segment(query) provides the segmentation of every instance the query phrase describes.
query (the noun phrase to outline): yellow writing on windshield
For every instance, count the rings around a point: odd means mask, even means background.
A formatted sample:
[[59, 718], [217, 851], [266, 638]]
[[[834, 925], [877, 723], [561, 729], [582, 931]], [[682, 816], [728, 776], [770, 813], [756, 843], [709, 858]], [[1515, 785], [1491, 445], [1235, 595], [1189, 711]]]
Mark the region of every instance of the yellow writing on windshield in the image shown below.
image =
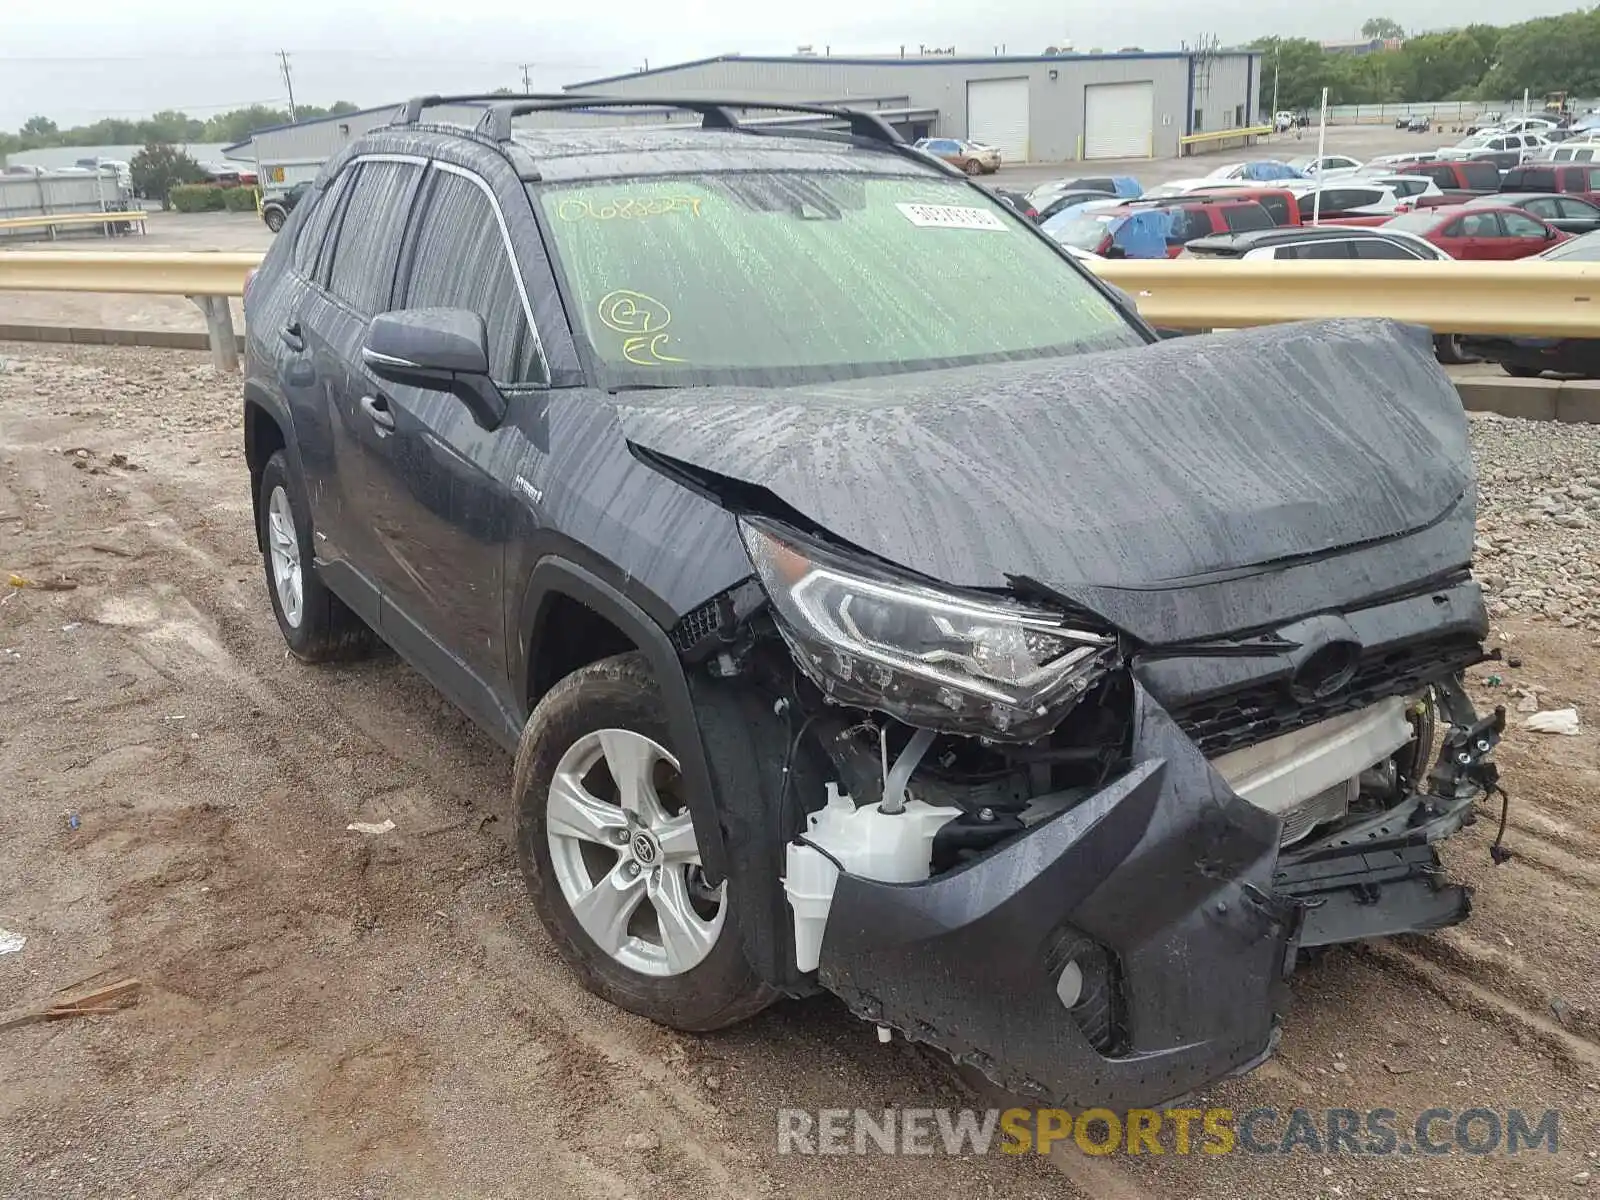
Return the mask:
[[681, 358], [670, 356], [663, 350], [669, 338], [665, 331], [672, 318], [671, 310], [661, 301], [639, 292], [619, 288], [602, 297], [597, 307], [599, 317], [607, 327], [625, 336], [621, 347], [624, 358], [635, 365], [652, 366], [683, 362]]
[[657, 196], [653, 197], [625, 197], [610, 201], [596, 202], [580, 197], [567, 197], [560, 200], [556, 208], [557, 217], [562, 221], [573, 222], [589, 220], [641, 219], [672, 214], [686, 214], [698, 218], [701, 214], [702, 198], [693, 196]]

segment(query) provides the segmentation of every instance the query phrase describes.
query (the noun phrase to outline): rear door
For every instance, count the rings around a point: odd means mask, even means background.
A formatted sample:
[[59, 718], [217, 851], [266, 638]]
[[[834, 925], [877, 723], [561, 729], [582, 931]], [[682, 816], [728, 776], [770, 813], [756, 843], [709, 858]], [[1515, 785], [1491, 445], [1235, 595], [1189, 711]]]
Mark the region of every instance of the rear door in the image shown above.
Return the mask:
[[[1588, 199], [1575, 194], [1561, 196], [1556, 202], [1561, 220], [1553, 223], [1567, 232], [1580, 233], [1591, 232], [1600, 227], [1600, 207]], [[1544, 216], [1536, 212], [1534, 215]]]
[[1442, 229], [1428, 238], [1453, 258], [1468, 259], [1483, 257], [1477, 251], [1479, 247], [1471, 231], [1482, 230], [1482, 222], [1472, 222], [1469, 230], [1469, 217], [1459, 217], [1445, 225]]

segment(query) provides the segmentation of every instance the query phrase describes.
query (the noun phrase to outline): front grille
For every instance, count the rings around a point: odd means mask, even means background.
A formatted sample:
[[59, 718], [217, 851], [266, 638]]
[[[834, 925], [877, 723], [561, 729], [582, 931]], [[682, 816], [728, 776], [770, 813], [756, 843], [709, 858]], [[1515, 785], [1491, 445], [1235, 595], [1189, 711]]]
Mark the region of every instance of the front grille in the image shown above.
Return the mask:
[[1303, 703], [1293, 698], [1284, 684], [1277, 682], [1253, 685], [1172, 710], [1172, 716], [1208, 758], [1248, 746], [1335, 716], [1367, 706], [1388, 697], [1415, 693], [1483, 659], [1482, 645], [1475, 637], [1454, 636], [1373, 650], [1364, 655], [1348, 687], [1333, 696]]

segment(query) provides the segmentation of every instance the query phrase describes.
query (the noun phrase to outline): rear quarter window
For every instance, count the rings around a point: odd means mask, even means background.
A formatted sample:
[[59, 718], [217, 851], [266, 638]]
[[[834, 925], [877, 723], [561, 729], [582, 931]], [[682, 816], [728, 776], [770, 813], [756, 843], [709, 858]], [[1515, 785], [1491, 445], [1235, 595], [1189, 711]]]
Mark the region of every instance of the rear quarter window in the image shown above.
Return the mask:
[[1224, 208], [1221, 213], [1225, 228], [1231, 232], [1247, 231], [1272, 228], [1275, 223], [1265, 207], [1261, 203], [1253, 203], [1234, 205]]
[[1500, 172], [1492, 163], [1468, 163], [1461, 168], [1465, 184], [1468, 189], [1490, 191], [1498, 190], [1500, 183]]

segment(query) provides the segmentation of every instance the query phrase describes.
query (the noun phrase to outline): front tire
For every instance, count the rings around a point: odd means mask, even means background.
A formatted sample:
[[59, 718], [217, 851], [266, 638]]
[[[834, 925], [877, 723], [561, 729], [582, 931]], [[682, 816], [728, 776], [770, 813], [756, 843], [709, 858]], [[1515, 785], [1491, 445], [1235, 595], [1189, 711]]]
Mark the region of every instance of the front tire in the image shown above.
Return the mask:
[[1464, 365], [1478, 360], [1462, 351], [1459, 337], [1455, 335], [1440, 335], [1435, 337], [1436, 360], [1442, 364], [1451, 365]]
[[619, 1007], [680, 1030], [699, 1032], [721, 1028], [753, 1016], [777, 997], [750, 968], [742, 952], [737, 895], [727, 880], [714, 889], [706, 885], [657, 684], [642, 654], [630, 653], [602, 660], [569, 674], [540, 701], [522, 733], [515, 769], [516, 843], [521, 869], [536, 911], [561, 954], [587, 989]]
[[257, 502], [258, 532], [269, 594], [279, 628], [290, 651], [303, 661], [315, 663], [360, 658], [371, 650], [373, 633], [322, 581], [314, 568], [311, 530], [303, 492], [294, 478], [283, 450], [278, 450], [268, 460], [261, 473]]
[[969, 159], [963, 164], [963, 168], [966, 174], [970, 176], [977, 176], [981, 174], [983, 170], [982, 164], [977, 159]]
[[281, 210], [275, 207], [267, 210], [263, 215], [264, 221], [269, 230], [275, 234], [281, 230], [286, 220], [286, 214]]

